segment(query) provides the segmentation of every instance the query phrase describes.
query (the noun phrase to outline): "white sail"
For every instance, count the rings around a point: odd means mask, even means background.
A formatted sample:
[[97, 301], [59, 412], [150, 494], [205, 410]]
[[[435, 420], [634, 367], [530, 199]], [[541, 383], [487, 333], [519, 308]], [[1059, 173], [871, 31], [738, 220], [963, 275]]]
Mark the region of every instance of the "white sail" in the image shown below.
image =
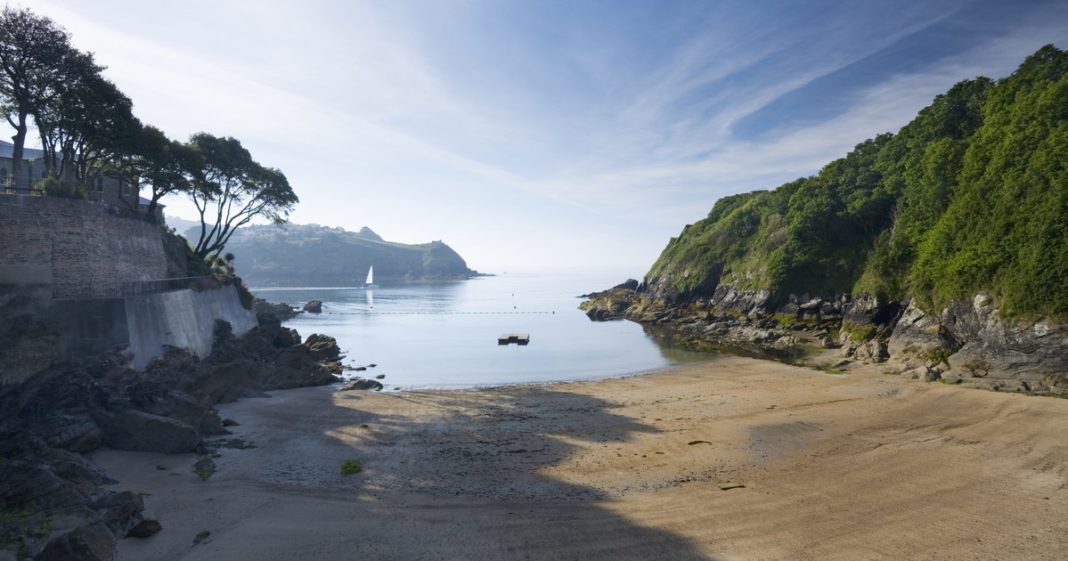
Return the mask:
[[373, 285], [373, 266], [370, 266], [366, 279], [365, 285], [369, 285], [367, 286]]

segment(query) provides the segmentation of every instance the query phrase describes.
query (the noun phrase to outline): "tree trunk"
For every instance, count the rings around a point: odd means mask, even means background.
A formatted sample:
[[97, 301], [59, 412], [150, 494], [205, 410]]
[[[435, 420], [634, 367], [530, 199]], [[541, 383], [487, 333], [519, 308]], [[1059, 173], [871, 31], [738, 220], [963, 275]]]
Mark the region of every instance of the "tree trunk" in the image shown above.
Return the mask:
[[12, 157], [12, 168], [10, 178], [12, 188], [18, 188], [18, 182], [21, 172], [25, 141], [27, 134], [27, 112], [20, 110], [18, 113], [18, 122], [16, 125], [16, 133], [12, 138], [13, 142]]

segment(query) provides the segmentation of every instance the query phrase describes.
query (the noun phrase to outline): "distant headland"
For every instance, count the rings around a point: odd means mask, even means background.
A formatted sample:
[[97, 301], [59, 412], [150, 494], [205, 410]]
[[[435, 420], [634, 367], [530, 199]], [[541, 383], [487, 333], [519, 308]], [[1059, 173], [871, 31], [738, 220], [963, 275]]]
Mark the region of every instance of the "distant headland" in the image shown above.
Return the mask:
[[241, 229], [229, 241], [227, 249], [234, 254], [236, 267], [243, 279], [251, 286], [350, 286], [362, 283], [370, 267], [374, 267], [376, 281], [421, 281], [466, 279], [481, 275], [471, 268], [459, 254], [441, 240], [420, 244], [406, 244], [386, 241], [367, 226], [355, 232], [313, 224], [254, 225]]

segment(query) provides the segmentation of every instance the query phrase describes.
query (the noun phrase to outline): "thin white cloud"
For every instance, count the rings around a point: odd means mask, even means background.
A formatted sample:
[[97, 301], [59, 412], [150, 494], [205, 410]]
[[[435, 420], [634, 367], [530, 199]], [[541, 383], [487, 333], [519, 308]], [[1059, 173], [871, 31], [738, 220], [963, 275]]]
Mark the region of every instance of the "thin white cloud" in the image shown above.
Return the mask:
[[[757, 140], [740, 140], [731, 134], [733, 125], [800, 87], [864, 59], [913, 32], [953, 14], [959, 2], [932, 9], [906, 8], [893, 32], [872, 36], [849, 25], [854, 14], [838, 15], [809, 28], [779, 21], [765, 11], [748, 11], [744, 25], [727, 18], [713, 19], [647, 66], [635, 66], [589, 41], [555, 61], [589, 80], [585, 91], [570, 83], [552, 84], [544, 91], [458, 82], [440, 62], [465, 55], [422, 39], [421, 32], [477, 34], [486, 30], [462, 27], [461, 20], [412, 23], [420, 8], [377, 4], [324, 4], [298, 10], [284, 3], [176, 3], [159, 5], [156, 19], [131, 19], [141, 12], [102, 2], [92, 6], [56, 0], [37, 0], [31, 8], [50, 15], [70, 29], [77, 45], [97, 52], [109, 75], [133, 98], [139, 115], [179, 138], [200, 130], [239, 137], [263, 163], [283, 168], [306, 202], [298, 214], [333, 225], [385, 227], [431, 238], [454, 236], [478, 242], [481, 231], [502, 224], [491, 215], [522, 205], [511, 220], [525, 232], [550, 224], [573, 237], [594, 216], [600, 224], [621, 220], [609, 236], [671, 232], [706, 213], [716, 197], [775, 185], [813, 172], [869, 136], [899, 128], [936, 95], [956, 81], [979, 74], [1004, 75], [1042, 43], [1068, 40], [1064, 13], [1038, 19], [918, 73], [892, 76], [853, 95], [854, 102], [836, 117], [820, 123], [782, 128]], [[441, 206], [453, 190], [478, 197], [477, 205], [493, 209], [479, 214], [455, 205], [446, 217], [432, 210], [395, 209], [399, 202], [430, 200]], [[523, 71], [521, 58], [506, 67], [476, 68], [489, 82]], [[361, 214], [339, 210], [339, 193], [358, 202]], [[482, 9], [478, 3], [453, 6], [457, 11]], [[174, 25], [174, 34], [152, 27]]]

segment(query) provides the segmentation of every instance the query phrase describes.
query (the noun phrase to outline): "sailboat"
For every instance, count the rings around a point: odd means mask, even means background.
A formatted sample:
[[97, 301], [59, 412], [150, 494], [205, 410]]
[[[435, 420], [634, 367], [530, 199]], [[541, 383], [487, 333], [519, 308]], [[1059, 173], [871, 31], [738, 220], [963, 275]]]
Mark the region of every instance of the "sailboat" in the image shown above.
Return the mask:
[[373, 264], [369, 269], [364, 286], [365, 289], [375, 288], [376, 286], [373, 279]]

